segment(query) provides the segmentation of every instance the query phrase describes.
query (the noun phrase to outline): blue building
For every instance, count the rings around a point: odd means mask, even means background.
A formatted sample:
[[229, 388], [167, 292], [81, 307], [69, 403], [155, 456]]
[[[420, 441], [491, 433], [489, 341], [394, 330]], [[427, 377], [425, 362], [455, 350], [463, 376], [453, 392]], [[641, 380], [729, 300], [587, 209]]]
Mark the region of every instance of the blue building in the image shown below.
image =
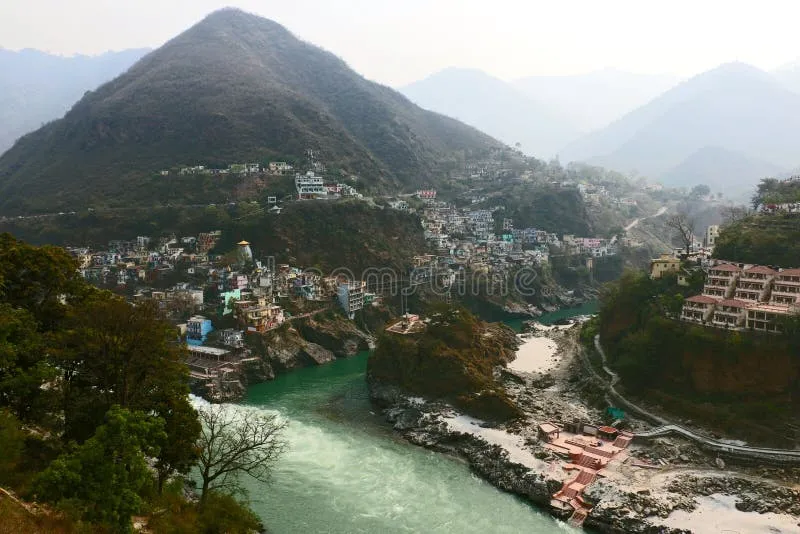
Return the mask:
[[187, 344], [196, 346], [201, 345], [206, 341], [208, 335], [213, 329], [212, 323], [210, 319], [198, 315], [190, 318], [187, 322]]

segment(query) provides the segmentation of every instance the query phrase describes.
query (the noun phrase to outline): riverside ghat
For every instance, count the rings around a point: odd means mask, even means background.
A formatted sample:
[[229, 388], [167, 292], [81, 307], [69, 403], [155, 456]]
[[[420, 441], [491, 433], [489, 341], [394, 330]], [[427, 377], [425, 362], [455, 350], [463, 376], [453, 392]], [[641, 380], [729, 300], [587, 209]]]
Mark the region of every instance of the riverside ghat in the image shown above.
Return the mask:
[[[505, 389], [525, 415], [512, 423], [498, 424], [462, 413], [447, 402], [405, 396], [394, 387], [369, 383], [372, 401], [385, 408], [384, 414], [405, 439], [422, 447], [464, 458], [475, 473], [499, 488], [519, 496], [574, 528], [584, 526], [600, 532], [684, 533], [697, 532], [718, 534], [736, 532], [760, 534], [800, 533], [800, 493], [796, 485], [775, 480], [797, 476], [789, 470], [771, 472], [745, 467], [733, 469], [686, 441], [672, 438], [634, 442], [635, 433], [649, 429], [645, 422], [610, 420], [604, 409], [587, 401], [587, 389], [578, 360], [577, 323], [562, 325], [531, 324], [520, 336], [516, 357], [499, 370]], [[747, 527], [743, 531], [732, 527], [738, 524]]]

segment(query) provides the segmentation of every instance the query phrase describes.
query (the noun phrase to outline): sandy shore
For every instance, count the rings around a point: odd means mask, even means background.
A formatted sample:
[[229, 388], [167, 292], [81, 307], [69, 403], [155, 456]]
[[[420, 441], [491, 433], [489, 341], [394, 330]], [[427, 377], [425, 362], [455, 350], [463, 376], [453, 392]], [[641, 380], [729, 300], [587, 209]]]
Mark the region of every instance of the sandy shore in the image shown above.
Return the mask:
[[800, 534], [800, 528], [796, 519], [789, 516], [771, 513], [759, 514], [751, 512], [743, 512], [735, 508], [736, 497], [727, 495], [715, 494], [707, 497], [696, 497], [697, 508], [691, 512], [676, 510], [660, 522], [664, 525], [675, 528], [689, 528], [695, 534]]
[[558, 354], [558, 347], [555, 341], [546, 337], [530, 337], [528, 338], [523, 338], [523, 342], [516, 354], [516, 359], [506, 365], [510, 370], [529, 373], [546, 373], [556, 368], [562, 359]]

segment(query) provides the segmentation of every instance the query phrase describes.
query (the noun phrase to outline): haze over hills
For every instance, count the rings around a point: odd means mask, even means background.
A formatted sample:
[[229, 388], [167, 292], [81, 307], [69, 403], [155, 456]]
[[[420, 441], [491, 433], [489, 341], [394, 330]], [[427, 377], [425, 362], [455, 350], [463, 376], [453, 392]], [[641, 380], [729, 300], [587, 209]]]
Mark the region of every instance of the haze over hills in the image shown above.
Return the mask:
[[39, 127], [44, 123], [59, 118], [88, 90], [92, 90], [123, 72], [147, 53], [150, 49], [133, 49], [107, 53], [97, 56], [81, 56], [65, 57], [52, 55], [36, 50], [26, 49], [17, 52], [0, 48], [0, 126], [0, 154], [8, 149], [17, 138]]
[[680, 79], [667, 75], [653, 75], [632, 73], [609, 68], [584, 74], [567, 76], [532, 76], [519, 79], [511, 82], [514, 87], [534, 100], [543, 104], [568, 120], [583, 132], [588, 132], [605, 126], [629, 112], [645, 104], [677, 84]]
[[800, 139], [796, 134], [800, 129], [800, 96], [786, 89], [767, 73], [745, 64], [729, 63], [694, 77], [602, 129], [591, 133], [561, 150], [562, 161], [587, 161], [625, 172], [637, 172], [655, 178], [665, 177], [675, 180], [677, 171], [699, 178], [714, 179], [714, 175], [700, 172], [709, 156], [708, 152], [686, 160], [705, 147], [716, 147], [716, 165], [720, 168], [731, 168], [742, 159], [760, 161], [779, 168], [794, 168], [800, 159]]
[[800, 59], [782, 66], [772, 71], [772, 75], [786, 88], [796, 93], [800, 94]]
[[473, 126], [511, 145], [520, 144], [520, 148], [527, 154], [545, 158], [554, 156], [560, 147], [576, 138], [580, 132], [566, 116], [553, 111], [548, 105], [535, 101], [505, 82], [476, 69], [448, 68], [398, 90], [424, 108], [453, 117]]
[[694, 152], [676, 166], [661, 175], [661, 179], [664, 183], [677, 187], [685, 187], [690, 188], [698, 184], [706, 184], [715, 192], [723, 192], [729, 199], [738, 196], [745, 196], [749, 198], [759, 181], [764, 177], [781, 175], [784, 169], [770, 163], [746, 156], [740, 153], [714, 146], [706, 146]]
[[[85, 206], [98, 202], [122, 204], [154, 202], [152, 184], [159, 169], [192, 164], [222, 164], [300, 156], [311, 147], [332, 167], [360, 175], [362, 187], [393, 188], [426, 184], [436, 170], [466, 155], [484, 153], [502, 146], [498, 141], [455, 120], [423, 110], [392, 89], [367, 81], [334, 55], [298, 39], [278, 23], [234, 9], [222, 9], [148, 55], [122, 75], [81, 99], [63, 118], [22, 138], [0, 160], [0, 210], [6, 213]], [[178, 198], [190, 193], [187, 187], [173, 192]]]

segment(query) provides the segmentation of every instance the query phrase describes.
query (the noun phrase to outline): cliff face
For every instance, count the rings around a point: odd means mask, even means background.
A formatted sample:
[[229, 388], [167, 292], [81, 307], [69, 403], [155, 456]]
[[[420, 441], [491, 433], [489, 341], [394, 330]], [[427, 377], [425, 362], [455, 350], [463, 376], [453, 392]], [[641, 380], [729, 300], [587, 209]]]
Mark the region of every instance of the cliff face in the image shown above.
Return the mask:
[[495, 368], [513, 360], [518, 344], [515, 332], [501, 324], [481, 322], [464, 309], [440, 309], [432, 314], [431, 320], [423, 333], [403, 335], [385, 332], [379, 337], [377, 348], [368, 361], [367, 379], [373, 389], [381, 385], [393, 385], [406, 392], [431, 398], [447, 400], [470, 415], [493, 421], [504, 421], [518, 417], [521, 413], [507, 395], [502, 385], [495, 377]]
[[361, 351], [369, 349], [370, 337], [356, 327], [354, 323], [340, 316], [336, 316], [332, 318], [320, 318], [312, 316], [302, 321], [297, 325], [297, 329], [302, 338], [309, 342], [320, 345], [330, 351], [337, 357], [346, 357], [353, 356]]

